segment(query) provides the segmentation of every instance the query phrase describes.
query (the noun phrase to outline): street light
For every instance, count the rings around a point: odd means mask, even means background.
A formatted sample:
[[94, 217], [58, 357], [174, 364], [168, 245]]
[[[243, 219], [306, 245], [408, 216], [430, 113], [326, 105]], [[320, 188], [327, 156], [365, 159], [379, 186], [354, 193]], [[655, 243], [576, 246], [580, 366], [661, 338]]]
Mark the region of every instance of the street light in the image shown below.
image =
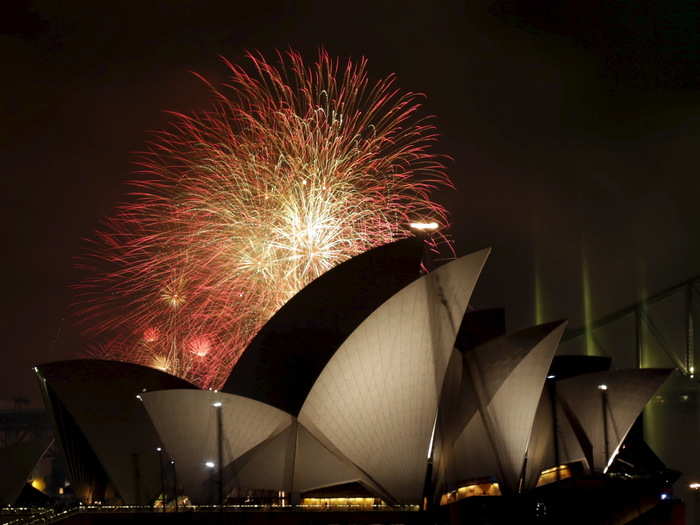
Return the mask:
[[608, 408], [608, 399], [607, 394], [608, 386], [605, 384], [601, 384], [597, 386], [601, 393], [601, 403], [603, 423], [604, 443], [604, 451], [605, 455], [604, 458], [605, 464], [603, 468], [603, 473], [606, 472], [610, 462], [609, 441], [608, 420], [607, 416]]
[[420, 240], [424, 248], [421, 263], [421, 270], [428, 274], [433, 266], [431, 251], [431, 242], [427, 242], [428, 238], [440, 228], [440, 224], [434, 221], [428, 222], [412, 222], [408, 225], [411, 230], [417, 239]]
[[700, 509], [700, 482], [696, 481], [692, 481], [694, 482], [689, 483], [688, 487], [694, 495], [694, 505], [696, 516]]
[[171, 467], [172, 465], [173, 474], [173, 478], [174, 482], [173, 489], [175, 501], [175, 508], [176, 514], [179, 510], [178, 505], [178, 489], [177, 476], [175, 464], [175, 460], [171, 458], [170, 463]]
[[165, 481], [163, 465], [163, 448], [159, 446], [155, 449], [158, 454], [159, 460], [160, 473], [161, 483], [161, 502], [164, 513], [165, 511]]
[[[416, 237], [424, 244], [424, 248], [421, 263], [421, 271], [429, 273], [433, 265], [430, 249], [425, 247], [425, 241], [430, 235], [438, 230], [440, 226], [437, 222], [433, 221], [427, 222], [421, 221], [409, 222], [409, 227]], [[433, 465], [433, 440], [437, 423], [437, 417], [434, 421], [433, 426], [430, 443], [428, 448], [427, 467], [427, 474], [423, 489], [424, 493], [424, 503], [425, 511], [431, 505], [430, 498], [426, 498], [427, 494], [432, 490], [431, 484], [431, 480]]]
[[222, 404], [220, 401], [216, 401], [211, 405], [216, 409], [217, 427], [217, 436], [218, 468], [218, 495], [220, 510], [223, 513], [223, 437]]
[[546, 375], [546, 385], [548, 390], [550, 403], [551, 420], [552, 426], [551, 425], [554, 453], [556, 480], [557, 482], [561, 481], [561, 469], [559, 468], [561, 464], [561, 460], [559, 444], [558, 416], [557, 411], [557, 388], [556, 375], [552, 374]]

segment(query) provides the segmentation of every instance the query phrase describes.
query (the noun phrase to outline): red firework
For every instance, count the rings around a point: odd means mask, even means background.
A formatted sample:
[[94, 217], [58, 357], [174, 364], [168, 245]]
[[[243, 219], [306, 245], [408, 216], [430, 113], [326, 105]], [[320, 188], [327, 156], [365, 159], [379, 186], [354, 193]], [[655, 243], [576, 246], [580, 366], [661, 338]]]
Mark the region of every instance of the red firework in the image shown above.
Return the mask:
[[255, 331], [287, 300], [309, 282], [337, 264], [368, 249], [412, 234], [406, 225], [413, 221], [434, 220], [446, 225], [446, 211], [429, 197], [433, 188], [450, 186], [442, 159], [431, 150], [436, 137], [434, 125], [418, 115], [421, 96], [395, 88], [393, 76], [373, 82], [368, 79], [365, 61], [338, 60], [321, 51], [315, 64], [305, 64], [298, 52], [277, 53], [278, 64], [272, 64], [258, 54], [249, 54], [249, 69], [226, 62], [231, 80], [220, 88], [209, 84], [214, 102], [208, 111], [188, 115], [175, 113], [172, 128], [157, 134], [148, 151], [139, 157], [140, 178], [130, 183], [135, 190], [95, 238], [82, 262], [91, 272], [79, 286], [79, 322], [93, 342], [92, 354], [152, 366], [186, 378], [205, 388], [219, 388]]

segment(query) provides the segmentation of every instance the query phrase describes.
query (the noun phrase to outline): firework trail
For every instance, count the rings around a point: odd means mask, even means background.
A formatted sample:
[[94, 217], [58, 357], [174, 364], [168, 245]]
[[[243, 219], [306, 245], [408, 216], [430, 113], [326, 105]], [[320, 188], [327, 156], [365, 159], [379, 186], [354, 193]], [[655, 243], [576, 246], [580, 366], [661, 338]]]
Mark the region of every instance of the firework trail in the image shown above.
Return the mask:
[[226, 62], [231, 77], [225, 86], [210, 86], [213, 100], [210, 110], [188, 115], [175, 113], [171, 129], [157, 133], [148, 151], [139, 157], [140, 176], [129, 199], [97, 234], [81, 264], [90, 271], [78, 288], [78, 320], [93, 342], [92, 354], [160, 368], [209, 389], [220, 386], [251, 337], [270, 316], [304, 285], [341, 262], [371, 248], [409, 235], [408, 222], [431, 219], [446, 225], [446, 211], [430, 199], [431, 190], [449, 185], [442, 158], [430, 150], [437, 136], [430, 121], [417, 115], [421, 96], [397, 89], [393, 76], [373, 82], [368, 79], [365, 59], [356, 62], [333, 59], [323, 50], [314, 64], [305, 64], [297, 52], [278, 53], [276, 64], [257, 54], [248, 54], [248, 68]]

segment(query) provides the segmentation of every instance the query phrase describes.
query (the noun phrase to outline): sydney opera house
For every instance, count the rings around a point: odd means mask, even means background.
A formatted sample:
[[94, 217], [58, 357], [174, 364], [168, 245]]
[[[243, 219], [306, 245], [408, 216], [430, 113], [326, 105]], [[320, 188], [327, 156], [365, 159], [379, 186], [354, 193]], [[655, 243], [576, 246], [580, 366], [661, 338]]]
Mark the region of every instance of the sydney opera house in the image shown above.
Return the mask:
[[82, 500], [147, 506], [159, 497], [201, 504], [244, 502], [304, 506], [344, 504], [414, 508], [445, 505], [474, 496], [510, 496], [580, 473], [591, 475], [607, 473], [641, 410], [672, 371], [664, 369], [610, 370], [609, 359], [555, 355], [567, 322], [553, 322], [506, 334], [503, 310], [470, 308], [470, 298], [490, 251], [485, 249], [450, 261], [429, 272], [421, 272], [423, 245], [418, 239], [406, 239], [368, 251], [330, 270], [297, 294], [268, 321], [238, 361], [221, 391], [202, 390], [162, 371], [132, 364], [95, 360], [62, 361], [38, 366], [36, 370], [74, 492]]

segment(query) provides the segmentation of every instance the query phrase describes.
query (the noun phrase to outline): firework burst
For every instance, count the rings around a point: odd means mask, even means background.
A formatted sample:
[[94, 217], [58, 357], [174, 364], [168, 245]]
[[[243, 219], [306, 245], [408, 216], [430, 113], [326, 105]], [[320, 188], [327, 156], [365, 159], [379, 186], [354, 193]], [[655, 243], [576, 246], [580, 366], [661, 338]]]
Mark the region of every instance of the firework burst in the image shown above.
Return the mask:
[[79, 319], [90, 337], [101, 342], [92, 353], [162, 369], [206, 387], [218, 388], [247, 343], [263, 323], [298, 290], [335, 265], [370, 248], [410, 235], [408, 222], [431, 219], [446, 225], [446, 211], [430, 199], [431, 190], [449, 185], [442, 159], [430, 151], [436, 136], [432, 123], [418, 116], [420, 96], [397, 89], [392, 76], [371, 83], [366, 73], [366, 61], [340, 61], [321, 51], [316, 62], [307, 66], [296, 52], [278, 53], [275, 65], [256, 54], [248, 54], [249, 68], [228, 63], [230, 82], [220, 87], [209, 84], [214, 102], [208, 111], [188, 115], [175, 113], [172, 129], [157, 133], [148, 151], [139, 157], [140, 175], [130, 199], [97, 235], [83, 263], [92, 273], [79, 287]]

